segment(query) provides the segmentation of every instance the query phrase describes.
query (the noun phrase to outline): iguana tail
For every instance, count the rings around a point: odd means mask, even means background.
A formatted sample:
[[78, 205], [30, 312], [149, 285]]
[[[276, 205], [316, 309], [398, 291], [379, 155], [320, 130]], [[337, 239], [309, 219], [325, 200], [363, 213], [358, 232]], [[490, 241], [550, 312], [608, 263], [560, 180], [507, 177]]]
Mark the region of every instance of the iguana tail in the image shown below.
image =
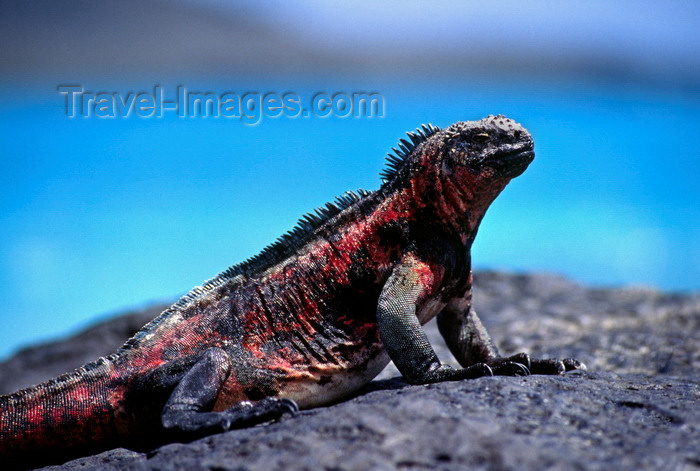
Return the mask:
[[49, 458], [53, 460], [78, 454], [82, 451], [104, 446], [116, 441], [120, 435], [118, 407], [122, 400], [124, 388], [119, 386], [123, 383], [109, 358], [102, 358], [75, 371], [30, 388], [24, 389], [12, 394], [0, 397], [0, 463], [5, 464], [12, 461], [21, 461], [21, 467]]

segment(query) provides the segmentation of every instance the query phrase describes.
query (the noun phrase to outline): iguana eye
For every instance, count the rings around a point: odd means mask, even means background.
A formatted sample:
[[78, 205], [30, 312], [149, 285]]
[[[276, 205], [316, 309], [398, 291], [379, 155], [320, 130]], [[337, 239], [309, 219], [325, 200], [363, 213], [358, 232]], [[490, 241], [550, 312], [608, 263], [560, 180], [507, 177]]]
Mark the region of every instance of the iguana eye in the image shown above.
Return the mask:
[[480, 133], [473, 136], [472, 139], [473, 142], [478, 144], [482, 144], [487, 142], [491, 139], [490, 138], [489, 134], [485, 133]]

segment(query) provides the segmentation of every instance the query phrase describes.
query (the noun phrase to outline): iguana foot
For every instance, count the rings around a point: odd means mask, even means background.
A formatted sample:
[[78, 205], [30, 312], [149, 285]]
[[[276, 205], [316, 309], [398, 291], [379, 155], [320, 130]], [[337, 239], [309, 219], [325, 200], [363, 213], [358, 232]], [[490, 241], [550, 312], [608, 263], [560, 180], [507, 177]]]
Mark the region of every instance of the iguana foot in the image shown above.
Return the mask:
[[447, 381], [455, 381], [469, 379], [473, 379], [485, 376], [493, 376], [494, 373], [490, 367], [484, 363], [479, 363], [463, 368], [456, 369], [448, 365], [439, 364], [432, 368], [426, 373], [419, 376], [407, 375], [403, 377], [411, 384], [425, 384], [442, 382]]
[[499, 375], [512, 376], [525, 376], [530, 374], [528, 368], [520, 362], [508, 361], [508, 359], [503, 359], [496, 364], [478, 363], [462, 368], [454, 368], [448, 365], [441, 365], [433, 369], [426, 375], [419, 378], [409, 378], [409, 382], [413, 384], [420, 384], [433, 383], [447, 381], [454, 381], [479, 378], [479, 377]]
[[299, 411], [299, 408], [295, 401], [288, 399], [266, 398], [254, 404], [247, 401], [237, 404], [223, 412], [226, 421], [225, 425], [227, 430], [238, 428], [243, 428], [269, 421], [278, 420], [283, 414], [288, 413], [293, 414]]
[[520, 353], [507, 357], [501, 357], [487, 362], [494, 370], [494, 374], [502, 374], [497, 372], [499, 368], [510, 363], [516, 363], [525, 367], [531, 374], [544, 375], [559, 375], [569, 371], [575, 370], [586, 371], [587, 369], [586, 365], [576, 359], [570, 358], [561, 360], [553, 359], [534, 359], [525, 353]]
[[529, 367], [524, 364], [520, 362], [512, 361], [503, 361], [491, 366], [494, 375], [505, 376], [527, 376], [531, 374]]
[[192, 439], [211, 434], [236, 429], [248, 427], [280, 418], [285, 413], [296, 413], [299, 409], [296, 403], [292, 400], [288, 399], [266, 398], [254, 404], [248, 401], [242, 401], [224, 411], [217, 412], [181, 411], [170, 411], [162, 415], [162, 423], [165, 429], [182, 439]]

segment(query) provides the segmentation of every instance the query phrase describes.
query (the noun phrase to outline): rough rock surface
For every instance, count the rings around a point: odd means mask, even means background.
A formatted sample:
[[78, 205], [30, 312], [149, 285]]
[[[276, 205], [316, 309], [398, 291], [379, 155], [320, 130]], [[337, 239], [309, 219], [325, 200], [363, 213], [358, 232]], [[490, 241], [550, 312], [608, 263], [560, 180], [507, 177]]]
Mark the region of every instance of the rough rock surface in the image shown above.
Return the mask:
[[[403, 382], [391, 365], [358, 396], [334, 405], [303, 412], [275, 423], [208, 437], [188, 444], [170, 444], [145, 453], [116, 449], [46, 469], [225, 470], [426, 470], [608, 470], [612, 469], [691, 470], [700, 468], [700, 295], [662, 293], [649, 289], [589, 289], [555, 276], [482, 273], [476, 275], [475, 305], [488, 329], [505, 354], [526, 350], [535, 356], [576, 357], [588, 364], [589, 373], [575, 373], [560, 377], [498, 377], [414, 387]], [[24, 350], [0, 366], [0, 392], [6, 392], [50, 377], [112, 351], [161, 308], [156, 307], [107, 322], [65, 341]], [[440, 338], [433, 322], [426, 327], [439, 356], [447, 362], [455, 363]]]

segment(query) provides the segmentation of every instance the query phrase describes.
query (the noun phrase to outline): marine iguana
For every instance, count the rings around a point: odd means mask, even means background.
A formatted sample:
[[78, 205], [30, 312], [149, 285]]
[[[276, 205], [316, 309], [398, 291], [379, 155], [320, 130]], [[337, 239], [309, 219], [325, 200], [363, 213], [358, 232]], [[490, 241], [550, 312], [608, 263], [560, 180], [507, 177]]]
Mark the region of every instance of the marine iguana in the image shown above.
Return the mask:
[[[424, 124], [391, 150], [379, 190], [350, 192], [301, 219], [296, 227], [254, 257], [232, 267], [194, 289], [144, 327], [117, 352], [47, 382], [0, 398], [0, 457], [27, 465], [38, 452], [59, 459], [121, 446], [141, 448], [173, 440], [184, 440], [279, 418], [284, 413], [328, 404], [351, 395], [377, 375], [391, 359], [408, 383], [417, 384], [468, 379], [492, 375], [558, 374], [586, 367], [576, 360], [536, 360], [523, 353], [502, 358], [472, 307], [470, 249], [486, 209], [511, 179], [523, 173], [535, 156], [532, 136], [519, 124], [501, 115], [439, 128]], [[420, 325], [436, 316], [442, 336], [462, 368], [441, 364]]]

